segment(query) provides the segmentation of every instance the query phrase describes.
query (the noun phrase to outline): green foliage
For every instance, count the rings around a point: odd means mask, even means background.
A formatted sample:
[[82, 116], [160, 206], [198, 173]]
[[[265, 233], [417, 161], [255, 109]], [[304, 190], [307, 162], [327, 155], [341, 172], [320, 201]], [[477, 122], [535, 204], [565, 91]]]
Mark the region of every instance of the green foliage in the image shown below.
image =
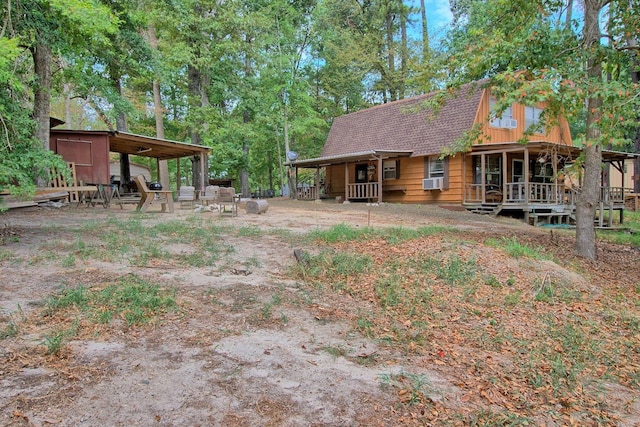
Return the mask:
[[[8, 189], [12, 194], [25, 195], [33, 194], [37, 177], [46, 181], [49, 177], [49, 171], [53, 166], [59, 170], [66, 170], [66, 164], [43, 147], [42, 142], [34, 139], [35, 124], [30, 115], [30, 109], [42, 106], [35, 106], [28, 87], [42, 84], [31, 75], [33, 65], [28, 65], [27, 59], [31, 54], [25, 47], [32, 47], [39, 43], [43, 43], [66, 54], [81, 45], [85, 47], [91, 42], [103, 39], [104, 34], [115, 31], [116, 27], [106, 8], [97, 1], [57, 0], [43, 4], [32, 2], [18, 2], [13, 10], [0, 5], [0, 15], [8, 14], [4, 21], [6, 30], [8, 22], [14, 26], [9, 33], [15, 35], [15, 38], [0, 37], [0, 90], [3, 94], [0, 98], [0, 189]], [[7, 19], [9, 13], [13, 19]]]

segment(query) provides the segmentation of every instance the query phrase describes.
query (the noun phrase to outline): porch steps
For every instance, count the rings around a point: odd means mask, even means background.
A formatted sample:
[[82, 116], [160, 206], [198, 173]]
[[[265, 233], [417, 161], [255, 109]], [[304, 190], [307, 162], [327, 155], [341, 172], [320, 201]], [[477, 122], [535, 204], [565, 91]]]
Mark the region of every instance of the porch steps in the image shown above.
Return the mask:
[[494, 211], [499, 208], [495, 206], [483, 205], [476, 205], [478, 206], [468, 207], [467, 210], [473, 213], [480, 214], [492, 215], [496, 215], [498, 214]]

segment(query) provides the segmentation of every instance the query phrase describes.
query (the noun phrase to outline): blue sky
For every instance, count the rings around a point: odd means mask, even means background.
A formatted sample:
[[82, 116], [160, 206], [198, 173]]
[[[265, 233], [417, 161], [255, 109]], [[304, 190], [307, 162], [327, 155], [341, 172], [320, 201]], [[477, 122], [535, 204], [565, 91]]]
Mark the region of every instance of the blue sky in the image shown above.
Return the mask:
[[[445, 28], [451, 20], [452, 16], [449, 6], [449, 0], [425, 0], [425, 5], [427, 12], [427, 23], [429, 31], [430, 40], [434, 41], [444, 36]], [[413, 29], [416, 33], [418, 37], [421, 33], [420, 15], [415, 16], [416, 22]], [[420, 0], [411, 0], [406, 3], [419, 9], [420, 5]]]

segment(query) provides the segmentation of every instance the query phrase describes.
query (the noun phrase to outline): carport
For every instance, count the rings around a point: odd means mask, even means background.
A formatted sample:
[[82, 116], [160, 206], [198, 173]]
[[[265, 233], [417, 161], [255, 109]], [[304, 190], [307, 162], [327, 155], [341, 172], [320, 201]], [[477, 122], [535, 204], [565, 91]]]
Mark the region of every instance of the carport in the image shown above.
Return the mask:
[[[110, 184], [109, 167], [109, 152], [148, 157], [157, 159], [157, 171], [161, 170], [159, 166], [161, 160], [178, 160], [184, 157], [194, 157], [194, 165], [202, 178], [199, 186], [203, 191], [208, 175], [208, 158], [209, 148], [204, 146], [145, 136], [126, 132], [58, 129], [50, 129], [50, 149], [63, 157], [66, 161], [75, 163], [78, 180], [94, 184]], [[168, 177], [157, 176], [161, 182], [165, 177], [168, 183]], [[180, 176], [179, 161], [177, 165], [178, 176]]]

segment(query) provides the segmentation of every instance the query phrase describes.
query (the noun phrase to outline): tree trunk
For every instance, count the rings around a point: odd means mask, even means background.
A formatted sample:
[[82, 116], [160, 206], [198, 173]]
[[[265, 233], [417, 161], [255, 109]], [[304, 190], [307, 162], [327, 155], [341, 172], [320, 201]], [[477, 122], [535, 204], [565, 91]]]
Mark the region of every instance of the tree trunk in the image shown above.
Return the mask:
[[[154, 112], [156, 128], [156, 137], [161, 139], [165, 138], [163, 119], [163, 110], [159, 80], [154, 79], [152, 84], [154, 103]], [[158, 165], [159, 170], [158, 172], [160, 184], [166, 189], [170, 188], [170, 184], [168, 164], [168, 160], [159, 160]], [[158, 47], [158, 43], [154, 25], [150, 25], [148, 29], [149, 44], [154, 51], [157, 51]]]
[[72, 120], [71, 109], [71, 83], [65, 83], [63, 87], [64, 102], [64, 106], [65, 124], [66, 129], [73, 129], [71, 121]]
[[572, 17], [573, 5], [574, 1], [572, 0], [568, 0], [567, 3], [567, 7], [566, 18], [565, 22], [568, 27], [571, 23]]
[[[585, 158], [584, 165], [584, 179], [577, 199], [576, 208], [576, 255], [592, 260], [596, 259], [595, 228], [594, 223], [595, 209], [600, 197], [602, 150], [600, 138], [601, 132], [598, 127], [600, 122], [602, 99], [595, 95], [589, 93], [586, 103], [587, 114], [586, 147], [584, 151]], [[599, 13], [602, 6], [601, 0], [585, 0], [585, 25], [583, 31], [585, 48], [591, 51], [587, 65], [587, 75], [592, 79], [602, 79], [601, 55], [598, 53], [600, 33], [599, 20]]]
[[[249, 178], [248, 166], [249, 158], [249, 145], [246, 138], [247, 137], [243, 137], [242, 149], [244, 160], [240, 175], [241, 186], [240, 191], [243, 197], [250, 197]], [[250, 116], [249, 112], [245, 110], [243, 114], [243, 124], [248, 125], [250, 120]]]
[[34, 96], [33, 117], [36, 123], [35, 137], [40, 143], [45, 150], [50, 150], [50, 144], [49, 138], [50, 132], [50, 98], [52, 53], [50, 48], [45, 44], [39, 41], [36, 45], [32, 52], [34, 64], [34, 68], [37, 78], [36, 84], [34, 86]]
[[[191, 65], [188, 66], [189, 87], [192, 98], [198, 100], [199, 98], [199, 103], [194, 103], [194, 106], [199, 107], [203, 106], [203, 103], [208, 101], [208, 98], [203, 94], [204, 90], [202, 88], [202, 74], [200, 70]], [[200, 167], [202, 159], [198, 156], [194, 156], [192, 159], [192, 167], [193, 185], [197, 188], [203, 187], [204, 181], [200, 172], [201, 168]], [[199, 123], [196, 123], [191, 130], [191, 144], [201, 145], [201, 136], [198, 129]]]
[[426, 61], [429, 56], [429, 43], [428, 26], [426, 12], [425, 4], [425, 0], [421, 0], [420, 3], [421, 10], [422, 32], [422, 44], [423, 56], [422, 58], [423, 62]]
[[[130, 162], [129, 155], [124, 153], [119, 154], [120, 166], [120, 185], [131, 183], [132, 179], [130, 169]], [[120, 132], [128, 132], [128, 127], [126, 115], [124, 111], [116, 111], [116, 130]], [[123, 92], [122, 87], [121, 77], [118, 72], [112, 66], [110, 72], [113, 83], [116, 88], [119, 95], [122, 96]]]
[[[244, 198], [250, 197], [249, 172], [249, 158], [250, 146], [246, 136], [243, 136], [242, 149], [244, 159], [240, 173], [240, 192]], [[249, 52], [251, 47], [252, 39], [250, 35], [246, 34], [245, 37], [246, 48], [245, 55], [245, 76], [250, 79], [253, 75], [253, 68]], [[243, 124], [248, 127], [251, 120], [250, 111], [246, 109], [243, 113]]]
[[408, 53], [407, 22], [407, 13], [403, 4], [400, 4], [400, 16], [401, 38], [401, 75], [399, 83], [399, 99], [404, 99], [405, 95], [405, 89], [408, 71]]
[[391, 4], [389, 4], [389, 9], [387, 10], [386, 21], [386, 34], [387, 38], [388, 62], [387, 84], [390, 100], [393, 101], [397, 100], [397, 89], [395, 83], [395, 56], [393, 34], [393, 25], [394, 15], [392, 11]]
[[[158, 81], [154, 79], [153, 84], [154, 106], [154, 111], [156, 126], [156, 136], [161, 139], [165, 138], [163, 119], [163, 110], [161, 98], [160, 86]], [[158, 164], [159, 172], [159, 178], [160, 182], [164, 188], [170, 188], [170, 184], [168, 164], [168, 160], [159, 160]]]
[[[632, 178], [633, 186], [633, 190], [636, 194], [640, 192], [640, 157], [634, 157], [634, 174]], [[637, 55], [633, 55], [631, 62], [631, 76], [633, 84], [638, 84], [640, 81], [640, 62]], [[637, 115], [633, 138], [634, 153], [640, 153], [640, 117]], [[635, 39], [629, 37], [628, 41], [628, 45], [637, 49], [637, 44]]]

